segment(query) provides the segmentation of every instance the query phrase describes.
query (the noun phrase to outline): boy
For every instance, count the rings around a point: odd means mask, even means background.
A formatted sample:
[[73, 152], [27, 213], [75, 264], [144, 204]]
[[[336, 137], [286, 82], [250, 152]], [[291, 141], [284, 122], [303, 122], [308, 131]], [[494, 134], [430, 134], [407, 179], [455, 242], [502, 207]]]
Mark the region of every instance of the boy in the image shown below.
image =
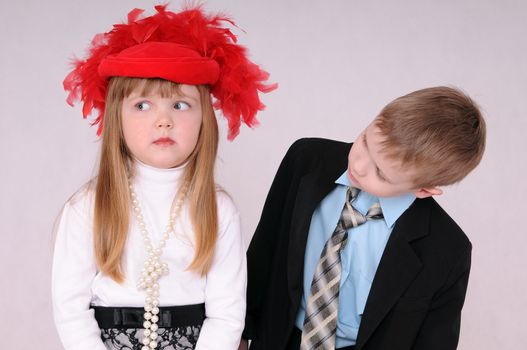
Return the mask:
[[[480, 163], [485, 145], [485, 123], [477, 107], [469, 97], [454, 88], [436, 87], [415, 91], [389, 103], [352, 144], [322, 139], [301, 139], [293, 144], [282, 161], [267, 197], [261, 218], [248, 250], [248, 299], [244, 339], [252, 339], [251, 350], [346, 349], [362, 350], [455, 349], [459, 338], [460, 318], [469, 276], [471, 244], [463, 232], [431, 196], [443, 194], [440, 187], [459, 182]], [[242, 339], [241, 349], [247, 345]]]

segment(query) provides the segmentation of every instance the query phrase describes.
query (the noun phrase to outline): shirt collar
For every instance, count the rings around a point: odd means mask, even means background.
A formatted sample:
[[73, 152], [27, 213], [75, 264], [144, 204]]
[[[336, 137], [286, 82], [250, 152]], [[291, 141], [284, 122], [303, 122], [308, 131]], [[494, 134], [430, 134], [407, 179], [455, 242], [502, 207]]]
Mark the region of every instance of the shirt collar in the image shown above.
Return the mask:
[[160, 191], [168, 191], [166, 190], [177, 188], [180, 182], [183, 178], [184, 173], [187, 163], [185, 163], [177, 167], [167, 169], [154, 167], [146, 164], [135, 158], [133, 162], [134, 170], [134, 174], [133, 179], [134, 183], [145, 190]]
[[[365, 191], [361, 191], [354, 203], [354, 207], [362, 213], [365, 214], [371, 205], [376, 202], [379, 202], [383, 213], [384, 219], [388, 227], [392, 227], [397, 220], [415, 200], [415, 196], [411, 193], [407, 193], [391, 197], [377, 197]], [[353, 185], [347, 175], [345, 171], [335, 182], [336, 184], [348, 187]]]

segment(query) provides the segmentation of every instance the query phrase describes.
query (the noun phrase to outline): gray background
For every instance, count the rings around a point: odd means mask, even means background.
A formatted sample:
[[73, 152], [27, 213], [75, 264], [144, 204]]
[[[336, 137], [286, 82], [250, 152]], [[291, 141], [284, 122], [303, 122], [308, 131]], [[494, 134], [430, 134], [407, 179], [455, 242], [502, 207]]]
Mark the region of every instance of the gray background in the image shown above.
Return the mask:
[[[290, 144], [299, 137], [313, 136], [352, 141], [381, 108], [393, 98], [419, 88], [442, 84], [460, 86], [478, 101], [488, 120], [488, 147], [481, 165], [459, 185], [449, 187], [438, 200], [468, 234], [474, 244], [472, 273], [463, 318], [460, 349], [521, 349], [527, 342], [525, 328], [521, 325], [527, 304], [525, 216], [527, 127], [524, 113], [527, 88], [527, 2], [519, 0], [371, 1], [258, 1], [209, 1], [207, 9], [228, 11], [245, 32], [236, 30], [241, 43], [249, 47], [252, 58], [270, 72], [272, 80], [281, 83], [278, 91], [263, 97], [268, 109], [259, 115], [261, 126], [253, 131], [244, 128], [234, 143], [225, 141], [225, 123], [221, 122], [222, 134], [217, 170], [218, 181], [232, 194], [242, 214], [244, 233], [248, 242], [257, 223], [264, 199], [281, 158]], [[3, 316], [0, 320], [4, 348], [25, 349], [60, 349], [52, 319], [50, 300], [50, 266], [52, 254], [52, 225], [65, 200], [94, 173], [98, 144], [95, 132], [81, 116], [80, 107], [69, 108], [60, 83], [69, 70], [68, 60], [74, 53], [81, 56], [93, 35], [110, 29], [110, 25], [125, 19], [128, 11], [137, 6], [152, 12], [151, 1], [36, 1], [1, 1], [0, 30], [2, 34], [0, 61], [0, 152], [1, 278], [0, 299]], [[180, 2], [173, 1], [171, 9], [178, 9]]]

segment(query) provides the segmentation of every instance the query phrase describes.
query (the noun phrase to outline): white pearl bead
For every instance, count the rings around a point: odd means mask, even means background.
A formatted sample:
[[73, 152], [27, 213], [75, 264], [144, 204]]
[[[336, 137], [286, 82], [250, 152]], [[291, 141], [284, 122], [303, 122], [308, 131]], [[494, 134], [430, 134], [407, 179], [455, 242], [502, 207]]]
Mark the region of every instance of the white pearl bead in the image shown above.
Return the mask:
[[145, 311], [149, 312], [153, 310], [153, 308], [151, 304], [147, 303], [144, 307]]
[[156, 315], [152, 316], [151, 315], [151, 320], [153, 323], [157, 323], [159, 319], [160, 318]]
[[152, 314], [150, 312], [146, 312], [144, 313], [144, 317], [147, 321], [148, 320], [152, 319], [153, 320], [150, 322], [155, 322], [153, 323], [158, 322], [156, 321], [158, 320], [154, 321], [152, 318]]
[[155, 349], [157, 346], [157, 342], [155, 341], [151, 341], [153, 342], [150, 342], [149, 346], [151, 349]]
[[153, 324], [149, 321], [144, 321], [143, 326], [145, 328], [150, 328], [152, 325]]
[[158, 329], [158, 325], [156, 324], [152, 324], [150, 327], [150, 329], [154, 332], [156, 332]]
[[153, 307], [151, 310], [152, 314], [157, 315], [159, 312], [159, 308], [157, 307]]
[[150, 329], [145, 329], [143, 334], [144, 334], [145, 337], [151, 336], [149, 335], [153, 333], [152, 332]]
[[145, 345], [149, 345], [151, 343], [151, 339], [149, 337], [145, 337], [142, 339], [142, 343]]
[[159, 305], [159, 301], [156, 299], [152, 301], [152, 305], [154, 306], [158, 306]]
[[153, 340], [156, 340], [158, 336], [159, 335], [155, 332], [150, 334], [150, 338]]
[[142, 347], [141, 350], [151, 350], [151, 348], [150, 347], [145, 345], [145, 346]]

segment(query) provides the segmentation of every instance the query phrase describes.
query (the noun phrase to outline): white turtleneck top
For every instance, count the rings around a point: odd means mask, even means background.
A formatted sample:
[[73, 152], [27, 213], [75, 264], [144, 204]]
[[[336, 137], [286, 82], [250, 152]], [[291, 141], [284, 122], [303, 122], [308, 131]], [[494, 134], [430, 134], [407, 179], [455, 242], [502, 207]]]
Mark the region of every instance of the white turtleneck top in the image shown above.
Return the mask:
[[[145, 294], [137, 289], [137, 281], [146, 258], [146, 251], [135, 217], [130, 215], [130, 227], [122, 262], [125, 280], [121, 285], [98, 271], [95, 264], [92, 233], [94, 192], [88, 188], [80, 190], [65, 204], [57, 231], [52, 272], [52, 292], [54, 316], [59, 335], [66, 350], [107, 350], [100, 337], [100, 330], [89, 305], [143, 307]], [[160, 278], [160, 306], [174, 306], [205, 303], [206, 315], [195, 350], [222, 350], [237, 349], [243, 328], [245, 312], [246, 272], [245, 249], [243, 244], [238, 211], [227, 194], [219, 189], [217, 196], [219, 223], [219, 234], [212, 266], [206, 276], [201, 277], [198, 273], [185, 270], [192, 260], [194, 252], [194, 237], [187, 204], [183, 205], [175, 225], [175, 229], [163, 250], [161, 260], [168, 264], [169, 274]], [[170, 210], [185, 168], [160, 169], [147, 166], [136, 161], [136, 171], [133, 184], [153, 246], [157, 246], [168, 222]]]

